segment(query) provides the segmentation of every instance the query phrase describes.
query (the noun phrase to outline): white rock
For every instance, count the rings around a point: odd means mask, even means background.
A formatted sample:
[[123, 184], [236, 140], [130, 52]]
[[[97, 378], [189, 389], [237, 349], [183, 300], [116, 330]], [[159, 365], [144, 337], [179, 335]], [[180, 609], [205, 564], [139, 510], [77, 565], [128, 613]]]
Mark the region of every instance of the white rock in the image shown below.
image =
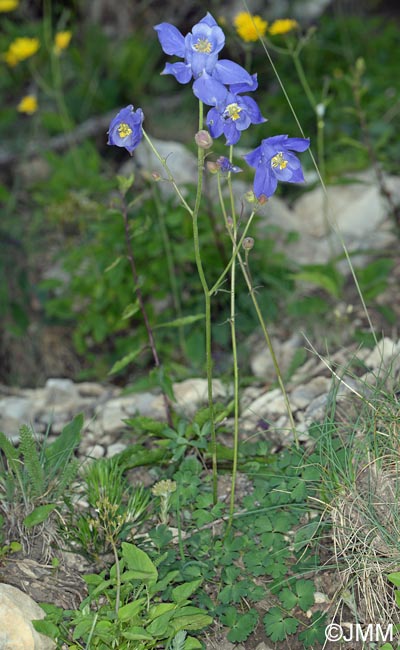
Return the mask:
[[106, 457], [109, 458], [114, 456], [118, 454], [127, 449], [128, 445], [121, 442], [117, 442], [110, 445], [107, 450]]
[[103, 457], [105, 453], [105, 450], [103, 446], [99, 444], [95, 444], [93, 447], [88, 449], [87, 454], [90, 458], [94, 459], [98, 459]]
[[72, 380], [61, 378], [50, 378], [46, 381], [47, 399], [47, 404], [49, 405], [62, 404], [68, 401], [75, 400], [78, 398], [78, 389]]
[[269, 418], [267, 417], [273, 414], [285, 415], [287, 411], [285, 402], [281, 390], [277, 388], [262, 394], [250, 404], [244, 411], [242, 415], [244, 419], [248, 418], [252, 419]]
[[[252, 372], [256, 377], [260, 377], [264, 380], [276, 380], [276, 372], [272, 358], [264, 340], [260, 340], [255, 346], [255, 349], [251, 351], [251, 355], [250, 364]], [[281, 341], [276, 337], [271, 337], [271, 341], [278, 363], [281, 372], [284, 376], [289, 368], [295, 351], [304, 344], [304, 339], [297, 333], [285, 341]]]
[[313, 378], [308, 384], [296, 387], [290, 394], [290, 401], [291, 405], [297, 408], [302, 409], [306, 408], [315, 398], [323, 393], [328, 393], [331, 385], [331, 379], [321, 376]]
[[315, 604], [318, 604], [329, 603], [330, 601], [329, 597], [324, 593], [322, 592], [317, 592], [319, 591], [315, 592], [314, 593], [314, 600]]
[[25, 424], [29, 425], [33, 418], [34, 402], [28, 398], [15, 396], [11, 396], [0, 399], [0, 429], [5, 435], [13, 440], [18, 440], [19, 434], [19, 429], [21, 425]]
[[44, 618], [45, 614], [41, 607], [26, 594], [15, 587], [5, 584], [0, 584], [0, 646], [1, 650], [50, 650], [55, 648], [55, 643], [49, 638], [36, 632], [33, 627], [31, 621]]
[[150, 393], [140, 393], [127, 396], [119, 397], [111, 399], [103, 405], [97, 407], [96, 411], [97, 421], [103, 432], [107, 433], [111, 433], [119, 430], [125, 426], [123, 420], [133, 416], [137, 414], [149, 416], [153, 415], [152, 407], [155, 397]]
[[367, 367], [377, 370], [387, 367], [388, 363], [396, 356], [400, 355], [400, 341], [395, 342], [388, 337], [383, 337], [368, 356], [366, 357], [364, 362]]
[[[177, 142], [171, 141], [165, 141], [152, 138], [152, 141], [160, 156], [165, 159], [175, 181], [179, 187], [185, 184], [195, 184], [197, 177], [197, 158], [183, 145]], [[150, 173], [154, 171], [160, 174], [162, 178], [167, 178], [166, 173], [158, 159], [148, 146], [141, 146], [135, 152], [135, 162], [139, 168], [143, 169]], [[174, 195], [175, 191], [169, 182], [159, 182], [161, 190]]]
[[[178, 407], [184, 408], [193, 406], [193, 404], [197, 406], [207, 402], [208, 391], [207, 386], [207, 380], [200, 378], [192, 378], [173, 385], [174, 394], [177, 400]], [[214, 379], [212, 385], [213, 397], [216, 399], [226, 397], [226, 389], [223, 384], [219, 379]]]

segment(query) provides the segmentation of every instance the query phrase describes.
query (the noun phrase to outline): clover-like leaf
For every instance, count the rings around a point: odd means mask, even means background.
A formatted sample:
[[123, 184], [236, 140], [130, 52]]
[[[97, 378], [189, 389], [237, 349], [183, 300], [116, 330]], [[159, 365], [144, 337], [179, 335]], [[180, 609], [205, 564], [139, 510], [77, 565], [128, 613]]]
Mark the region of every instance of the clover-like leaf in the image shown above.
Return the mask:
[[299, 622], [292, 617], [286, 617], [284, 613], [279, 607], [272, 607], [263, 618], [266, 635], [270, 637], [273, 642], [282, 641], [289, 635], [293, 634], [296, 632]]

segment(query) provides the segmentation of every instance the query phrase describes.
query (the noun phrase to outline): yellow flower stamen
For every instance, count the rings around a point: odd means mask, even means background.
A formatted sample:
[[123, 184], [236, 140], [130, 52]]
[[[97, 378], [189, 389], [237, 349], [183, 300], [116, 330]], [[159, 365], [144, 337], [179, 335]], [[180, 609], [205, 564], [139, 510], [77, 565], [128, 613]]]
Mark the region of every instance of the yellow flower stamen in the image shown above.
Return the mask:
[[232, 103], [228, 105], [227, 105], [224, 112], [225, 115], [235, 121], [240, 118], [240, 113], [243, 109], [239, 107], [237, 103]]
[[279, 19], [274, 21], [269, 29], [269, 34], [274, 35], [285, 34], [293, 30], [298, 28], [298, 24], [296, 20], [292, 19]]
[[24, 114], [31, 115], [36, 112], [38, 108], [38, 104], [37, 99], [35, 95], [25, 95], [21, 100], [17, 106], [17, 111]]
[[283, 154], [284, 153], [280, 152], [274, 156], [271, 160], [271, 168], [275, 168], [279, 167], [280, 171], [286, 168], [288, 164], [288, 161], [284, 159]]
[[268, 22], [263, 20], [259, 15], [252, 15], [245, 11], [238, 13], [235, 17], [233, 22], [236, 30], [239, 36], [243, 41], [248, 42], [257, 41], [260, 36], [264, 36], [267, 30]]
[[194, 46], [194, 49], [199, 52], [208, 54], [212, 52], [212, 44], [208, 39], [204, 38], [199, 38]]
[[117, 129], [118, 133], [121, 138], [124, 138], [128, 136], [132, 133], [132, 130], [127, 123], [121, 123], [118, 127]]

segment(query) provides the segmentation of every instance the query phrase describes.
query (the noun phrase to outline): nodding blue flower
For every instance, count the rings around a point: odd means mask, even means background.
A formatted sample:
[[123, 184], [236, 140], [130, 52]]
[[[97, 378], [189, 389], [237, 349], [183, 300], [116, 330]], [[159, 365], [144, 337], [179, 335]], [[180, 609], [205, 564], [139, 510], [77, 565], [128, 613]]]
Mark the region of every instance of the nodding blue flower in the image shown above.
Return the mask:
[[262, 140], [261, 145], [244, 157], [247, 163], [256, 169], [254, 181], [254, 194], [259, 199], [263, 196], [268, 198], [273, 195], [277, 187], [278, 181], [293, 182], [295, 183], [304, 182], [304, 177], [300, 162], [297, 157], [293, 152], [302, 152], [309, 148], [310, 140], [305, 138], [290, 138], [286, 135], [279, 135]]
[[129, 105], [118, 113], [111, 123], [108, 132], [108, 145], [123, 147], [132, 155], [134, 149], [138, 146], [142, 139], [143, 135], [142, 125], [144, 118], [143, 110], [139, 108], [135, 111], [133, 105]]
[[183, 62], [167, 63], [162, 74], [173, 74], [178, 82], [184, 84], [194, 79], [193, 90], [195, 96], [208, 105], [214, 105], [218, 97], [220, 98], [226, 91], [223, 84], [230, 84], [239, 83], [251, 85], [252, 81], [251, 77], [247, 71], [239, 65], [227, 59], [218, 60], [218, 55], [225, 43], [224, 33], [210, 13], [207, 13], [205, 17], [197, 23], [185, 37], [181, 33], [176, 27], [168, 23], [162, 23], [155, 26], [162, 49], [167, 54], [177, 56], [185, 60]]
[[230, 85], [229, 91], [226, 91], [223, 101], [218, 101], [215, 108], [212, 108], [207, 115], [206, 122], [213, 139], [225, 134], [227, 145], [233, 145], [237, 143], [241, 136], [241, 132], [245, 130], [252, 124], [258, 124], [267, 121], [262, 115], [257, 104], [252, 98], [247, 96], [242, 97], [237, 93], [242, 92], [255, 90], [258, 86], [256, 74], [252, 76], [253, 83], [250, 87], [245, 84], [234, 84]]
[[217, 159], [216, 164], [217, 166], [222, 173], [238, 173], [242, 171], [242, 169], [237, 166], [232, 164], [230, 160], [226, 157], [225, 156], [221, 156]]

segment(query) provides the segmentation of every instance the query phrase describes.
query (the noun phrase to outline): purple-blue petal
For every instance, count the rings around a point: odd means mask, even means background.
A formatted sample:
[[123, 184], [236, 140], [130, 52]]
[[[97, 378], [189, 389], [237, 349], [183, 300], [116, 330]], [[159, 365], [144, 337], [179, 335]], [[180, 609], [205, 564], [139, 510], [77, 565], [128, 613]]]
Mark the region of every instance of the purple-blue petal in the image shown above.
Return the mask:
[[[139, 107], [135, 112], [133, 105], [129, 105], [121, 110], [111, 122], [108, 132], [108, 139], [107, 144], [114, 146], [123, 147], [131, 154], [141, 141], [143, 136], [142, 124], [144, 117], [143, 111]], [[129, 128], [128, 134], [122, 137], [119, 132], [119, 127], [122, 125]]]
[[165, 53], [171, 55], [175, 55], [184, 59], [185, 53], [185, 39], [181, 33], [174, 25], [167, 23], [162, 23], [155, 26], [154, 28], [157, 32], [158, 37], [162, 48]]
[[250, 87], [253, 83], [253, 80], [251, 76], [243, 67], [238, 64], [226, 59], [221, 59], [215, 66], [213, 76], [222, 83], [228, 85], [237, 83], [244, 84], [248, 84]]
[[216, 26], [217, 26], [217, 23], [213, 17], [208, 11], [206, 15], [206, 16], [198, 22], [203, 23], [204, 23], [211, 27]]
[[251, 97], [244, 96], [239, 98], [240, 105], [244, 107], [246, 112], [249, 116], [253, 124], [258, 124], [267, 121], [266, 118], [263, 117], [257, 104]]
[[226, 95], [226, 89], [222, 84], [217, 81], [210, 75], [205, 72], [194, 81], [192, 89], [195, 96], [200, 100], [207, 105], [214, 106], [221, 102]]
[[284, 146], [288, 149], [299, 152], [303, 152], [309, 148], [310, 144], [310, 139], [308, 138], [287, 138], [286, 145]]
[[161, 74], [172, 74], [176, 78], [179, 83], [184, 84], [189, 82], [192, 78], [192, 71], [190, 65], [186, 64], [182, 62], [177, 62], [172, 64], [167, 62], [164, 69]]
[[255, 194], [258, 199], [263, 195], [268, 197], [272, 195], [275, 191], [277, 186], [278, 181], [268, 168], [264, 166], [261, 166], [256, 169], [253, 189]]
[[262, 145], [261, 145], [255, 149], [244, 156], [244, 158], [249, 166], [256, 168], [257, 168], [263, 164], [263, 158]]
[[212, 108], [208, 113], [206, 119], [206, 123], [212, 137], [217, 138], [221, 136], [223, 132], [224, 128], [224, 121], [221, 119], [220, 114], [216, 108]]
[[234, 83], [230, 85], [230, 91], [234, 94], [239, 94], [239, 93], [255, 91], [258, 87], [257, 73], [256, 73], [251, 76], [252, 82], [252, 84], [246, 83]]
[[241, 131], [237, 128], [235, 123], [231, 121], [232, 122], [226, 122], [224, 128], [224, 134], [226, 138], [226, 145], [230, 146], [236, 144], [239, 140], [241, 135]]

